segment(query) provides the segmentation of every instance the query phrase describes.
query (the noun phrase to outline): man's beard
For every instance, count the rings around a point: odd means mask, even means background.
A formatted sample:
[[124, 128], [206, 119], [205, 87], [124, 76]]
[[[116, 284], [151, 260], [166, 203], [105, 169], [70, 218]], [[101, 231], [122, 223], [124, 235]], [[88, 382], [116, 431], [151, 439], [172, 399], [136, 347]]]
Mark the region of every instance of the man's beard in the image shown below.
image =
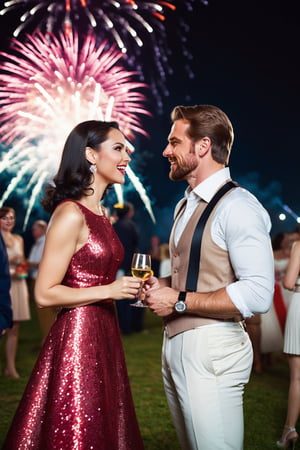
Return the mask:
[[190, 160], [188, 161], [181, 161], [179, 162], [177, 158], [175, 161], [176, 167], [177, 168], [173, 169], [172, 166], [169, 174], [169, 178], [174, 181], [178, 181], [186, 179], [189, 174], [196, 169], [198, 165], [198, 161], [196, 159], [194, 152], [190, 152]]

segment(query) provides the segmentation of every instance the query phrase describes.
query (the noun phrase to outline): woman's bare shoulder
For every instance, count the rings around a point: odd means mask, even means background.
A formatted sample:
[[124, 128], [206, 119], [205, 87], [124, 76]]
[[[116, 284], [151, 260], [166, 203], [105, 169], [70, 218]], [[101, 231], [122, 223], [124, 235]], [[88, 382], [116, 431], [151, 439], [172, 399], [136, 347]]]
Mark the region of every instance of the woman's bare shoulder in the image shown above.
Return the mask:
[[78, 205], [74, 202], [70, 201], [66, 201], [57, 206], [55, 210], [52, 215], [51, 219], [49, 223], [49, 227], [53, 226], [54, 224], [58, 226], [61, 224], [66, 228], [73, 227], [78, 227], [82, 226], [84, 222], [84, 218], [82, 213]]

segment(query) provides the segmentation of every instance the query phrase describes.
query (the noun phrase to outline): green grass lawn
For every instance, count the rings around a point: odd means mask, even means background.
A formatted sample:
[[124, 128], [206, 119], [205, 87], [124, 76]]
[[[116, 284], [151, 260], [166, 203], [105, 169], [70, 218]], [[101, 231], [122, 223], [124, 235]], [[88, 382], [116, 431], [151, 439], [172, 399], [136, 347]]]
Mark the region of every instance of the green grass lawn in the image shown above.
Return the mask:
[[[144, 333], [130, 335], [123, 338], [129, 374], [138, 418], [146, 450], [180, 450], [171, 420], [164, 393], [160, 369], [160, 358], [162, 338], [161, 327], [161, 320], [147, 310], [145, 318], [146, 329]], [[245, 441], [244, 450], [270, 450], [275, 448], [275, 441], [279, 438], [285, 417], [289, 375], [287, 361], [280, 355], [275, 355], [273, 359], [273, 366], [260, 375], [252, 375], [251, 379], [245, 390]], [[22, 378], [18, 380], [10, 379], [0, 375], [0, 444], [1, 445], [38, 353], [38, 346], [40, 337], [34, 308], [32, 308], [32, 320], [21, 324], [21, 330], [17, 366]], [[4, 364], [4, 339], [0, 341], [1, 368]]]

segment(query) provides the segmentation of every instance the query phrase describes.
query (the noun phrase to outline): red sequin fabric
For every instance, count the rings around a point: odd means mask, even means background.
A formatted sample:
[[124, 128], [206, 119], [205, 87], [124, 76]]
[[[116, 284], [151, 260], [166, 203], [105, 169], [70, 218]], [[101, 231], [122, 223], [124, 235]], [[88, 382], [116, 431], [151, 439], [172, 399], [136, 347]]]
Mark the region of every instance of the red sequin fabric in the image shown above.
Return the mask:
[[[62, 309], [52, 327], [36, 363], [6, 438], [3, 449], [8, 450], [91, 450], [139, 450], [144, 448], [137, 421], [131, 393], [120, 334], [113, 300], [107, 300], [86, 306], [69, 309]], [[67, 286], [81, 288], [111, 283], [115, 278], [116, 272], [123, 257], [123, 249], [108, 219], [104, 216], [98, 216], [76, 202], [83, 214], [90, 231], [88, 242], [73, 256], [63, 282]]]

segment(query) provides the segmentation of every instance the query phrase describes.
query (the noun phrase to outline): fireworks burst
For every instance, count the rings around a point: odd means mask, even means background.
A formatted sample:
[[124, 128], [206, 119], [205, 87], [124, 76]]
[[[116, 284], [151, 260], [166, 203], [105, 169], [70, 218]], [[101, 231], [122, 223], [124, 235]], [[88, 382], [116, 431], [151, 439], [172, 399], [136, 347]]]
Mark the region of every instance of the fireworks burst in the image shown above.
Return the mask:
[[[126, 46], [121, 37], [122, 34], [127, 33], [135, 40], [137, 45], [141, 46], [142, 42], [138, 35], [138, 30], [144, 28], [149, 34], [153, 32], [153, 22], [165, 20], [165, 9], [175, 10], [176, 8], [172, 1], [152, 1], [146, 2], [143, 0], [104, 0], [100, 2], [92, 0], [62, 0], [58, 1], [48, 0], [41, 1], [33, 0], [12, 0], [4, 2], [4, 7], [0, 12], [0, 16], [12, 11], [24, 10], [20, 15], [19, 20], [20, 24], [16, 28], [13, 35], [16, 37], [35, 19], [42, 19], [42, 25], [44, 31], [51, 32], [56, 31], [57, 24], [63, 24], [65, 34], [69, 34], [72, 29], [83, 28], [86, 24], [89, 29], [102, 28], [104, 27], [108, 32], [113, 34], [121, 50], [126, 53]], [[125, 25], [125, 30], [120, 30]], [[116, 26], [118, 30], [114, 29]]]
[[[67, 36], [62, 34], [57, 38], [49, 35], [45, 38], [40, 32], [28, 37], [28, 43], [22, 43], [16, 40], [12, 41], [13, 54], [1, 53], [6, 59], [0, 66], [2, 72], [0, 84], [0, 134], [2, 143], [11, 147], [0, 164], [0, 172], [7, 169], [15, 171], [14, 175], [0, 202], [2, 204], [26, 175], [28, 179], [27, 188], [31, 193], [28, 205], [25, 226], [40, 189], [45, 181], [51, 179], [57, 170], [64, 142], [71, 129], [79, 122], [90, 119], [118, 121], [123, 132], [129, 139], [133, 138], [135, 132], [146, 134], [142, 129], [139, 114], [150, 115], [143, 105], [146, 96], [136, 90], [145, 87], [143, 83], [132, 81], [135, 73], [126, 71], [116, 64], [123, 55], [115, 49], [105, 50], [105, 43], [98, 47], [94, 36], [88, 36], [79, 51], [78, 35], [74, 34]], [[148, 209], [152, 218], [153, 212]]]
[[76, 30], [82, 34], [92, 30], [99, 41], [108, 40], [111, 45], [116, 44], [121, 52], [125, 54], [124, 60], [131, 71], [133, 69], [139, 73], [140, 79], [151, 85], [151, 91], [158, 101], [161, 108], [161, 95], [168, 94], [166, 83], [166, 78], [172, 71], [168, 62], [170, 51], [167, 45], [166, 38], [165, 21], [168, 14], [176, 9], [173, 1], [115, 0], [62, 0], [58, 1], [48, 0], [41, 1], [33, 0], [12, 0], [4, 2], [4, 7], [0, 12], [0, 16], [12, 12], [19, 15], [19, 23], [15, 29], [14, 36], [16, 37], [26, 29], [34, 30], [38, 28], [45, 33], [55, 33], [63, 31], [67, 35]]
[[[192, 56], [189, 51], [187, 45], [189, 29], [189, 17], [186, 13], [193, 13], [194, 7], [197, 3], [208, 4], [207, 0], [188, 0], [184, 2], [177, 0], [164, 1], [160, 0], [64, 0], [6, 0], [0, 14], [1, 15], [13, 16], [18, 21], [14, 30], [14, 36], [17, 37], [26, 30], [32, 32], [37, 29], [46, 34], [51, 33], [56, 34], [63, 31], [67, 35], [75, 30], [82, 35], [92, 30], [99, 42], [106, 40], [112, 45], [117, 45], [119, 49], [125, 55], [123, 61], [127, 68], [138, 72], [140, 81], [145, 82], [149, 85], [151, 94], [155, 100], [157, 111], [162, 113], [163, 107], [163, 98], [169, 95], [168, 84], [168, 78], [174, 73], [170, 62], [172, 54], [171, 47], [175, 48], [177, 53], [182, 55], [183, 61], [180, 70], [184, 70], [182, 75], [192, 79], [194, 75], [191, 65]], [[172, 33], [171, 38], [168, 43], [168, 28]], [[177, 4], [179, 9], [176, 15]]]

